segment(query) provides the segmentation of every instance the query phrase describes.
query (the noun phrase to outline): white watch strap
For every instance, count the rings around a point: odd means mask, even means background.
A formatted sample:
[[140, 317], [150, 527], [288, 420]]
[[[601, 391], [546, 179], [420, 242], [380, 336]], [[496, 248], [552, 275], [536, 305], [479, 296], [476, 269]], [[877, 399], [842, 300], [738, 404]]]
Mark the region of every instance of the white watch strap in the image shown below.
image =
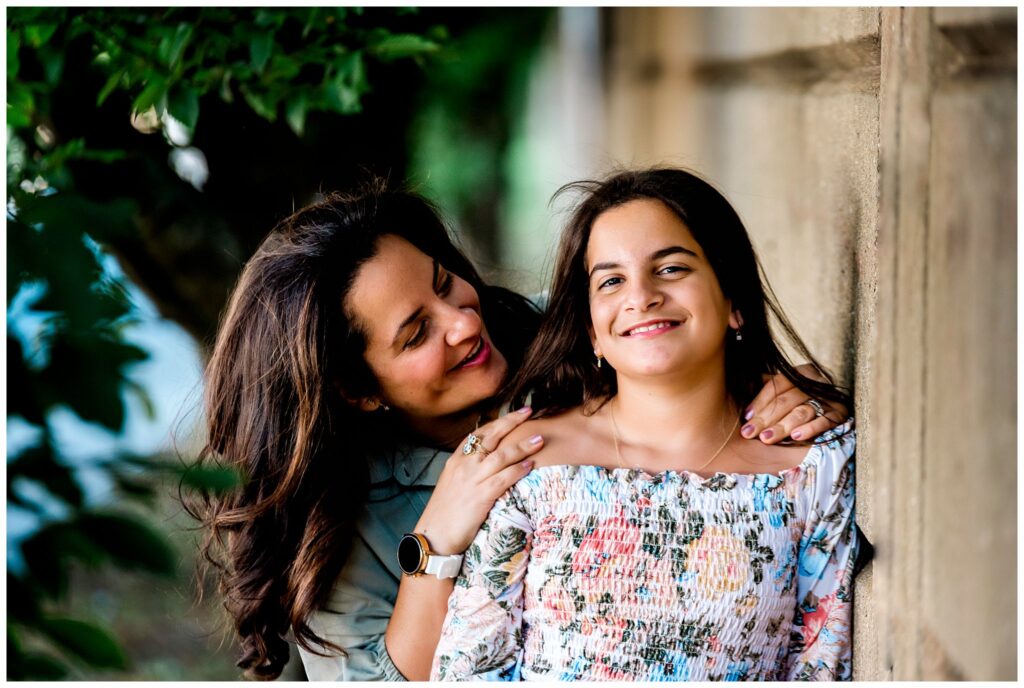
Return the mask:
[[436, 575], [438, 579], [453, 578], [459, 575], [463, 559], [463, 555], [430, 555], [427, 559], [427, 564], [424, 571], [427, 574], [431, 574]]

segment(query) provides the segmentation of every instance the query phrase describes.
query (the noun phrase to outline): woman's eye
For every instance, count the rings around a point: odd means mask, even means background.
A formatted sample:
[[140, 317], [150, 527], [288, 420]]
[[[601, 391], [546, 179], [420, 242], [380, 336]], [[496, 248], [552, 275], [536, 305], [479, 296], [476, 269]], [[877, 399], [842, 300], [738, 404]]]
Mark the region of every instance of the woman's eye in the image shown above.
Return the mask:
[[447, 296], [451, 291], [453, 283], [453, 277], [452, 273], [446, 273], [441, 281], [441, 283], [437, 290], [437, 293], [442, 296]]
[[603, 289], [612, 286], [614, 286], [622, 282], [622, 278], [618, 277], [610, 277], [598, 283], [598, 289]]
[[412, 336], [403, 347], [403, 351], [414, 347], [421, 343], [425, 336], [427, 328], [426, 322], [421, 322]]

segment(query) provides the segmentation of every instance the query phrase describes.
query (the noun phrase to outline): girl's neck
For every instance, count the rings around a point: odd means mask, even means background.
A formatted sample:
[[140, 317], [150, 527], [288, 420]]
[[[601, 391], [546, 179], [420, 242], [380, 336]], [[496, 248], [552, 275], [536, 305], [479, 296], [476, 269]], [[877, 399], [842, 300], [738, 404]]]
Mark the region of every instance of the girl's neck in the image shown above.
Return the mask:
[[683, 383], [675, 382], [623, 379], [620, 375], [618, 392], [608, 405], [625, 442], [639, 449], [693, 448], [698, 451], [706, 445], [718, 446], [729, 429], [734, 426], [739, 410], [726, 392], [724, 370], [714, 371]]

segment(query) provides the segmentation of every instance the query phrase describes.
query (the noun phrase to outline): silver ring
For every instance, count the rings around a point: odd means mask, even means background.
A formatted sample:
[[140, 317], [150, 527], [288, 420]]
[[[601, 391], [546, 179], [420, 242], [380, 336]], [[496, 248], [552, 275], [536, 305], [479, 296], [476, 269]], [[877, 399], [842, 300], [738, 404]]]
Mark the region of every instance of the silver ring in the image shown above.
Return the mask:
[[462, 453], [465, 455], [469, 455], [473, 453], [480, 453], [484, 455], [489, 453], [482, 445], [482, 437], [475, 434], [471, 433], [467, 438], [462, 448]]
[[825, 417], [825, 411], [820, 402], [814, 399], [809, 399], [802, 403], [811, 407], [814, 411], [817, 417]]

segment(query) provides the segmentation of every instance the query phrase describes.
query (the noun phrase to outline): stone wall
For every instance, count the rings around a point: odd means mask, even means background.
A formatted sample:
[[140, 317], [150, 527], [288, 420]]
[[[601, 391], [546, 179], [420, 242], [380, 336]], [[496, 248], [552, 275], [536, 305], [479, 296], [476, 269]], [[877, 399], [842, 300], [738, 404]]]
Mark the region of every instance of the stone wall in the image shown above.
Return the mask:
[[812, 350], [855, 391], [858, 422], [858, 520], [876, 547], [876, 559], [858, 578], [855, 635], [855, 677], [862, 680], [913, 679], [1011, 680], [1016, 678], [1016, 122], [1016, 9], [930, 8], [725, 9], [689, 8], [630, 8], [605, 11], [607, 166], [667, 163], [695, 168], [725, 193], [745, 220], [780, 300]]

